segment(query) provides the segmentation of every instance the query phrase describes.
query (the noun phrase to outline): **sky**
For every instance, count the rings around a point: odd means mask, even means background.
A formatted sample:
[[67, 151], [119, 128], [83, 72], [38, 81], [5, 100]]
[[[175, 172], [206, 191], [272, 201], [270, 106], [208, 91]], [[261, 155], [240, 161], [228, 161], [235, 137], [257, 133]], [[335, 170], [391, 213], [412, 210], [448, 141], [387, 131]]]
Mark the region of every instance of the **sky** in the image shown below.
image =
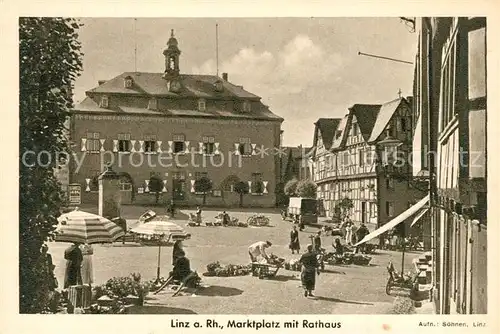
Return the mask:
[[351, 105], [358, 103], [377, 104], [396, 99], [400, 89], [403, 96], [411, 95], [414, 69], [413, 65], [358, 55], [358, 51], [365, 53], [413, 62], [416, 51], [417, 36], [398, 18], [365, 18], [138, 18], [81, 18], [84, 26], [80, 28], [79, 37], [84, 55], [82, 74], [75, 83], [75, 102], [81, 101], [85, 96], [84, 92], [97, 86], [97, 81], [110, 79], [124, 72], [136, 70], [142, 72], [164, 72], [164, 57], [162, 53], [173, 29], [181, 50], [180, 71], [187, 74], [216, 74], [216, 24], [218, 24], [218, 53], [219, 73], [227, 72], [231, 83], [243, 86], [247, 90], [262, 97], [262, 102], [270, 107], [271, 111], [285, 119], [282, 126], [284, 133], [283, 142], [285, 146], [312, 145], [315, 120], [319, 118], [343, 117]]

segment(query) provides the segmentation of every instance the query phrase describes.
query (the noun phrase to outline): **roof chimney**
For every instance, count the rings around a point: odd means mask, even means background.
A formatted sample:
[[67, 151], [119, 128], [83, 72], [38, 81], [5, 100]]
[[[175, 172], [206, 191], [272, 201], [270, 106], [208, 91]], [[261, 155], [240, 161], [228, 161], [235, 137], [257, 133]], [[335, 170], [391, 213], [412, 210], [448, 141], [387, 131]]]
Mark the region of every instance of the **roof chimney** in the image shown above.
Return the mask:
[[105, 83], [107, 80], [98, 80], [98, 84], [99, 86]]
[[228, 81], [228, 73], [222, 73], [222, 77], [224, 81]]

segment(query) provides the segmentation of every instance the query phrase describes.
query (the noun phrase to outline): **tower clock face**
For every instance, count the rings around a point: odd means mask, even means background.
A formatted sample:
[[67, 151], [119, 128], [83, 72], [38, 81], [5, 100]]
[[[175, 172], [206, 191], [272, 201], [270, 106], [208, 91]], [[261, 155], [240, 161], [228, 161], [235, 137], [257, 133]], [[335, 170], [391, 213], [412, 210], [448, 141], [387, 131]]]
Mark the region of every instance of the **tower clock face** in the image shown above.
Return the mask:
[[181, 84], [178, 80], [174, 80], [170, 83], [170, 87], [172, 91], [177, 92], [181, 90]]

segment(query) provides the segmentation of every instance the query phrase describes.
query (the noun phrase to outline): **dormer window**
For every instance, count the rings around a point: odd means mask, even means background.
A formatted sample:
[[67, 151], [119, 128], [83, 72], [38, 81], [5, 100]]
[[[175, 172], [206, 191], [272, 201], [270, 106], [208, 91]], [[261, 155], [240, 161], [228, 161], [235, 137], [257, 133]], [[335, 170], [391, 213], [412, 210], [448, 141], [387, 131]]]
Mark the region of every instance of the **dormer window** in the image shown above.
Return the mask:
[[218, 80], [219, 81], [216, 81], [214, 85], [215, 91], [220, 92], [224, 91], [223, 90], [223, 85], [222, 81]]
[[206, 109], [206, 101], [204, 99], [200, 99], [199, 101], [198, 99], [198, 110], [201, 111], [205, 111]]
[[251, 110], [251, 103], [248, 101], [244, 101], [243, 104], [243, 112], [250, 112]]
[[128, 76], [124, 79], [124, 84], [125, 88], [132, 88], [133, 84], [133, 80], [132, 77]]
[[151, 110], [157, 110], [158, 106], [158, 102], [156, 98], [151, 98], [148, 103], [148, 109]]
[[99, 106], [102, 108], [108, 108], [109, 104], [109, 101], [108, 96], [104, 95], [102, 96], [101, 97], [101, 98]]

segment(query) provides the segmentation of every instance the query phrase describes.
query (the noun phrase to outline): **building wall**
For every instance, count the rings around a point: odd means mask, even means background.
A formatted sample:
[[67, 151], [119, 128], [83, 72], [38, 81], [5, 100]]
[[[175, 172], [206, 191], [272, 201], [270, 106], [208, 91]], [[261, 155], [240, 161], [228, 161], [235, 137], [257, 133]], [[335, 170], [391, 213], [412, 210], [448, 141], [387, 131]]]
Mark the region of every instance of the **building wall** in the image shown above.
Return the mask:
[[[245, 182], [252, 181], [252, 173], [262, 173], [262, 181], [267, 182], [266, 193], [259, 195], [244, 195], [244, 205], [270, 207], [275, 205], [275, 196], [274, 192], [279, 173], [279, 162], [272, 149], [279, 146], [280, 122], [215, 119], [172, 118], [149, 116], [92, 116], [79, 114], [72, 117], [72, 131], [71, 138], [75, 145], [76, 157], [72, 163], [71, 182], [82, 184], [82, 202], [97, 202], [97, 194], [88, 190], [86, 181], [102, 171], [102, 166], [108, 161], [113, 161], [113, 169], [118, 172], [126, 172], [133, 178], [135, 197], [134, 203], [154, 203], [154, 196], [146, 193], [138, 193], [139, 187], [146, 191], [146, 183], [154, 173], [166, 181], [166, 191], [162, 195], [162, 200], [167, 202], [171, 197], [173, 172], [182, 172], [185, 178], [186, 196], [183, 204], [194, 205], [201, 203], [202, 197], [191, 192], [191, 183], [195, 180], [197, 172], [207, 172], [215, 190], [220, 187], [224, 180], [232, 175]], [[221, 154], [210, 157], [197, 153], [172, 156], [168, 154], [169, 143], [175, 134], [185, 135], [186, 146], [199, 152], [199, 143], [203, 141], [204, 136], [213, 136]], [[226, 190], [221, 197], [207, 195], [207, 205], [236, 206], [239, 202], [239, 195]], [[112, 152], [117, 150], [113, 141], [118, 139], [118, 134], [129, 133], [135, 144], [136, 152], [126, 153]], [[86, 138], [88, 132], [99, 133], [99, 139], [103, 141], [100, 151], [96, 153], [82, 150], [82, 138]], [[254, 156], [243, 156], [235, 155], [235, 144], [240, 143], [240, 138], [250, 138], [250, 142], [255, 145]], [[155, 135], [157, 144], [164, 152], [146, 153], [141, 151], [141, 142], [149, 135]], [[269, 149], [262, 155], [257, 155], [261, 147]], [[79, 168], [74, 161], [84, 161]]]

